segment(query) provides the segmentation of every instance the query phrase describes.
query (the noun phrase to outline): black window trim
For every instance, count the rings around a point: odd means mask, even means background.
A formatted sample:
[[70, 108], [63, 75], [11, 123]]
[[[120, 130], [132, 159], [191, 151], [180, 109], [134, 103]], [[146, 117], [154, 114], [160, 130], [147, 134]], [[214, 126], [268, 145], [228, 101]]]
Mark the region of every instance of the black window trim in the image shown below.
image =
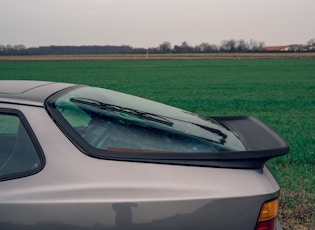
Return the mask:
[[208, 152], [194, 153], [172, 152], [163, 152], [164, 154], [158, 151], [142, 153], [141, 151], [137, 152], [131, 152], [127, 150], [118, 152], [115, 151], [103, 150], [96, 148], [87, 143], [71, 126], [60, 113], [55, 106], [55, 101], [63, 95], [70, 91], [77, 88], [84, 87], [89, 87], [80, 85], [78, 86], [70, 87], [58, 92], [47, 99], [45, 103], [45, 107], [51, 117], [59, 128], [72, 143], [84, 154], [94, 158], [112, 160], [135, 162], [158, 163], [166, 164], [185, 165], [191, 165], [206, 166], [219, 167], [218, 161], [220, 152]]
[[40, 162], [39, 166], [34, 169], [29, 170], [21, 172], [14, 173], [6, 175], [0, 176], [0, 182], [10, 180], [17, 179], [30, 176], [38, 173], [44, 168], [46, 163], [46, 159], [43, 151], [38, 140], [37, 139], [35, 134], [27, 120], [23, 113], [19, 110], [10, 108], [0, 108], [0, 115], [8, 115], [17, 116], [20, 120], [20, 121], [23, 125], [26, 131], [29, 136], [32, 143], [39, 157], [40, 161]]
[[[287, 154], [290, 148], [287, 142], [280, 136], [270, 128], [255, 118], [246, 116], [220, 117], [210, 117], [230, 129], [242, 134], [247, 134], [240, 140], [244, 143], [247, 137], [257, 133], [263, 132], [266, 136], [266, 141], [260, 139], [250, 140], [250, 144], [254, 146], [258, 145], [260, 148], [248, 148], [243, 151], [211, 152], [186, 153], [178, 152], [163, 152], [164, 154], [157, 152], [149, 152], [145, 153], [141, 152], [116, 152], [98, 149], [88, 144], [70, 125], [60, 113], [55, 106], [55, 102], [59, 97], [76, 88], [89, 86], [76, 86], [62, 90], [51, 96], [45, 102], [45, 107], [51, 117], [59, 128], [72, 143], [83, 153], [91, 157], [106, 160], [112, 160], [132, 162], [167, 164], [208, 167], [230, 168], [251, 169], [261, 169], [269, 159]], [[248, 126], [244, 127], [242, 121], [247, 122]], [[269, 142], [267, 149], [262, 145]]]

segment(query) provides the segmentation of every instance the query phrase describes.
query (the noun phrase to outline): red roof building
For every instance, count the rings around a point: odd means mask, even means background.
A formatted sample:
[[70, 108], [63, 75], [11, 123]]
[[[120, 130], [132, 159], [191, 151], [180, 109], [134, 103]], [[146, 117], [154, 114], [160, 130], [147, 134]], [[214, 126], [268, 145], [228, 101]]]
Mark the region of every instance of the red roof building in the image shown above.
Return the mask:
[[290, 47], [288, 46], [266, 46], [265, 48], [264, 46], [264, 51], [288, 51]]

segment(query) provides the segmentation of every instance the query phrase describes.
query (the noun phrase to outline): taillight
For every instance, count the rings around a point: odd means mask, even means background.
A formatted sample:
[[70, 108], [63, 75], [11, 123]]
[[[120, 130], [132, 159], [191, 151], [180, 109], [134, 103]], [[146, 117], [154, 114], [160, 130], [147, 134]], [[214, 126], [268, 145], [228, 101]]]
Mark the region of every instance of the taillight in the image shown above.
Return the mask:
[[259, 218], [257, 224], [256, 230], [273, 230], [275, 229], [276, 219], [278, 213], [279, 205], [279, 198], [276, 199], [271, 201], [269, 201], [264, 203], [261, 209]]

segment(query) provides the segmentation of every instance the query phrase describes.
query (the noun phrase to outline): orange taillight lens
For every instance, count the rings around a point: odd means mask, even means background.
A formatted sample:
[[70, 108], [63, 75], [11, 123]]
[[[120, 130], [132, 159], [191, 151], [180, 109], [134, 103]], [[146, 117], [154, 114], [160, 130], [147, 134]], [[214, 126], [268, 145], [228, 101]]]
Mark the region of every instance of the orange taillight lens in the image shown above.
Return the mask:
[[279, 206], [279, 198], [276, 199], [271, 201], [269, 201], [264, 203], [261, 209], [260, 214], [258, 221], [256, 230], [273, 230], [275, 225], [275, 221], [278, 214]]

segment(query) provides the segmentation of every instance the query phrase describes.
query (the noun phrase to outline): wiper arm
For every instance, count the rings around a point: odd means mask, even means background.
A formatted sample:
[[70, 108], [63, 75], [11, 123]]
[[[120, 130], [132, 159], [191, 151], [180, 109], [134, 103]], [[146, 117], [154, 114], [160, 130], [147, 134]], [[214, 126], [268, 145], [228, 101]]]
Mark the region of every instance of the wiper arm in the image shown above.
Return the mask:
[[75, 97], [77, 98], [70, 98], [70, 101], [74, 103], [78, 103], [95, 107], [97, 107], [103, 110], [114, 112], [121, 112], [135, 116], [139, 118], [142, 118], [146, 120], [155, 122], [170, 126], [174, 123], [165, 118], [161, 116], [154, 114], [136, 110], [134, 109], [123, 107], [117, 105], [104, 103], [100, 101], [88, 98], [81, 98]]
[[216, 129], [201, 125], [193, 123], [197, 126], [203, 129], [207, 130], [220, 136], [222, 137], [218, 140], [222, 143], [220, 144], [224, 144], [226, 141], [227, 135], [225, 134], [220, 130]]

